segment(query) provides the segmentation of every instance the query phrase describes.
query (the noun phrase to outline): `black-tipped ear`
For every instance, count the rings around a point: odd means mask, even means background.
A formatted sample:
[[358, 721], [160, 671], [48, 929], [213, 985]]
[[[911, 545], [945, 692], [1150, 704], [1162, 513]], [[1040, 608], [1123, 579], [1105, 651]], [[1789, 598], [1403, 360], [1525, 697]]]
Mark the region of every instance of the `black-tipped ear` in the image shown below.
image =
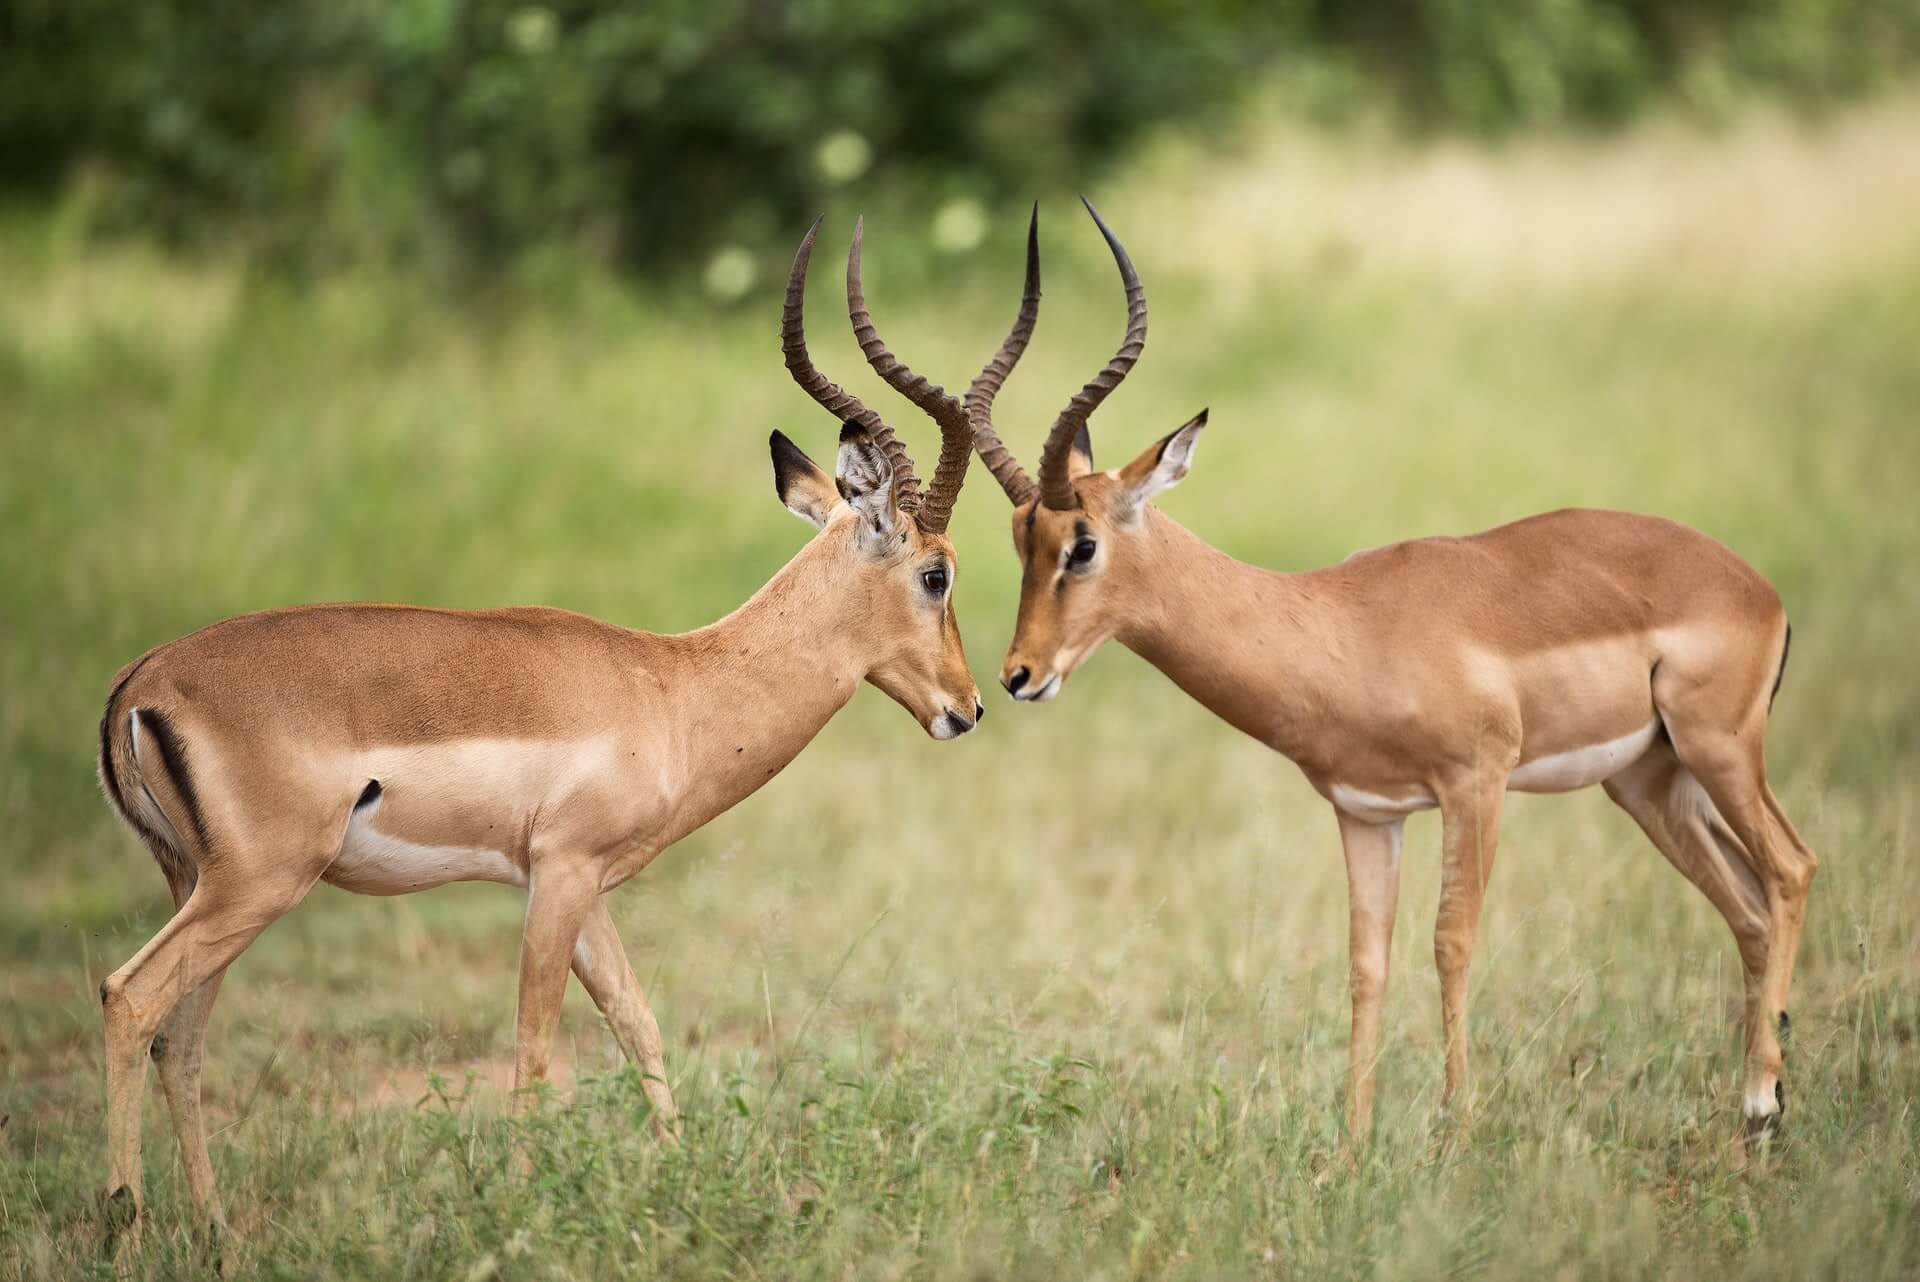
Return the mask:
[[770, 433], [769, 443], [777, 493], [784, 504], [796, 476], [820, 470], [803, 450], [782, 432], [776, 429]]
[[1074, 437], [1068, 452], [1066, 468], [1069, 481], [1075, 481], [1094, 472], [1090, 433], [1087, 425], [1082, 424]]
[[1207, 422], [1208, 412], [1204, 409], [1185, 424], [1144, 451], [1119, 472], [1118, 498], [1113, 510], [1124, 520], [1132, 520], [1153, 496], [1176, 484], [1187, 475], [1197, 439]]
[[858, 535], [863, 547], [870, 552], [881, 553], [891, 550], [903, 517], [896, 503], [895, 476], [891, 462], [866, 429], [858, 423], [848, 422], [843, 429], [837, 457], [835, 483], [838, 495], [859, 515]]
[[857, 420], [850, 419], [843, 422], [838, 438], [840, 447], [836, 457], [836, 473], [834, 481], [838, 493], [842, 499], [851, 502], [864, 491], [862, 483], [849, 484], [848, 476], [850, 469], [858, 476], [874, 468], [885, 467], [886, 462], [877, 449], [866, 426]]
[[1188, 434], [1189, 440], [1208, 423], [1209, 408], [1203, 408], [1186, 424], [1165, 436], [1158, 443], [1156, 462], [1164, 461], [1169, 445], [1184, 433]]
[[818, 527], [824, 526], [838, 497], [833, 480], [782, 432], [775, 430], [770, 434], [769, 443], [777, 495], [785, 506], [803, 519]]

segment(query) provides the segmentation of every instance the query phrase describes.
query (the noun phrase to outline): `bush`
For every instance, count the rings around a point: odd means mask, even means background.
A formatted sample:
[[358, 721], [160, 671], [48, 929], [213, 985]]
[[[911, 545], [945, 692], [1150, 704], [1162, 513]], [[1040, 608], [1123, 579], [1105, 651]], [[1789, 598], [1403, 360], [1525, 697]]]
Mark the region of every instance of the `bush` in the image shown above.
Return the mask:
[[584, 244], [615, 260], [656, 265], [719, 242], [782, 239], [819, 208], [825, 190], [872, 173], [930, 203], [957, 194], [985, 202], [1085, 178], [1154, 123], [1218, 111], [1271, 70], [1345, 69], [1336, 79], [1422, 123], [1495, 130], [1533, 123], [1619, 120], [1664, 88], [1714, 110], [1750, 84], [1817, 98], [1869, 88], [1907, 65], [1920, 38], [1920, 0], [1358, 0], [1261, 4], [1240, 0], [655, 0], [634, 4], [457, 0], [0, 0], [0, 185], [44, 191], [84, 174], [105, 223], [136, 222], [176, 240], [241, 237], [289, 259], [436, 254], [481, 263], [544, 241]]

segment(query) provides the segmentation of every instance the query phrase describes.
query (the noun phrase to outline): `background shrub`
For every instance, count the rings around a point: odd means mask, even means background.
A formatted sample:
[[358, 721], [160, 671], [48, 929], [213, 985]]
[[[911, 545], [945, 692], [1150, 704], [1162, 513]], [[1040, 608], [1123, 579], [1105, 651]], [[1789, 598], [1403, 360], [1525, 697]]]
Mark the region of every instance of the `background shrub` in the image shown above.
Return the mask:
[[1812, 102], [1874, 86], [1908, 63], [1920, 39], [1920, 0], [1351, 0], [1344, 3], [1138, 0], [656, 0], [643, 4], [462, 0], [0, 0], [0, 186], [44, 192], [83, 175], [97, 222], [155, 227], [177, 241], [239, 238], [284, 259], [322, 262], [346, 254], [484, 262], [540, 242], [567, 241], [624, 262], [667, 265], [687, 249], [766, 240], [816, 211], [826, 189], [872, 174], [915, 201], [984, 200], [1085, 179], [1152, 124], [1213, 112], [1276, 75], [1293, 79], [1307, 108], [1385, 106], [1411, 125], [1498, 131], [1529, 124], [1619, 121], [1664, 92], [1712, 112], [1756, 86]]

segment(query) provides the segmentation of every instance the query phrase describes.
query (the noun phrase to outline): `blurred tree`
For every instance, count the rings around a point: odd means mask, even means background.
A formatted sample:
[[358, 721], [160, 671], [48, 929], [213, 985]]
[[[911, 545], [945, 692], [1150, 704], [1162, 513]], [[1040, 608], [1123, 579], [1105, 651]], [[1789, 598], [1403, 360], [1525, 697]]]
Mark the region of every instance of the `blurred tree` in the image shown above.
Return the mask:
[[1217, 112], [1269, 68], [1336, 66], [1415, 122], [1495, 130], [1533, 123], [1619, 120], [1662, 89], [1715, 111], [1752, 85], [1818, 98], [1872, 87], [1909, 65], [1920, 42], [1920, 0], [1188, 0], [657, 0], [617, 4], [564, 0], [0, 0], [0, 188], [46, 192], [83, 174], [99, 221], [137, 223], [176, 240], [242, 236], [286, 258], [451, 253], [472, 262], [553, 240], [587, 245], [624, 262], [658, 264], [717, 242], [761, 243], [807, 219], [830, 187], [871, 170], [932, 203], [958, 196], [987, 201], [1083, 178], [1155, 123]]

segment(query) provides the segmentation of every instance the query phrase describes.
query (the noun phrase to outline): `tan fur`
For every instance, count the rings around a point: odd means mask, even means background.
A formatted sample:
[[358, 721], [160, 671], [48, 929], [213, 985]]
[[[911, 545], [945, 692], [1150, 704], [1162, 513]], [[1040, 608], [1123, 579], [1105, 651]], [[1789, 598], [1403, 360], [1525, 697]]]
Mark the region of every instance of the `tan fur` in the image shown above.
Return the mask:
[[[468, 612], [381, 605], [322, 606], [263, 612], [225, 621], [155, 650], [117, 676], [103, 723], [103, 785], [167, 870], [179, 913], [102, 986], [108, 1057], [109, 1191], [137, 1215], [140, 1196], [139, 1116], [146, 1057], [158, 1058], [196, 1206], [221, 1217], [198, 1102], [205, 1022], [227, 964], [322, 879], [376, 894], [477, 877], [528, 886], [514, 1080], [523, 1091], [544, 1076], [568, 969], [575, 971], [642, 1072], [663, 1134], [674, 1127], [658, 1028], [600, 897], [638, 872], [669, 845], [754, 792], [792, 759], [866, 680], [883, 689], [940, 738], [971, 727], [980, 710], [947, 591], [936, 598], [921, 578], [928, 564], [955, 565], [951, 542], [901, 514], [883, 467], [879, 495], [860, 496], [890, 539], [880, 548], [826, 475], [793, 451], [779, 480], [784, 499], [824, 527], [753, 599], [718, 623], [684, 635], [650, 635], [549, 608]], [[165, 825], [139, 818], [150, 795]], [[412, 862], [382, 868], [396, 850]]]
[[[1203, 416], [1120, 470], [1096, 474], [1082, 455], [1068, 463], [1075, 506], [1020, 503], [1011, 523], [1023, 574], [1018, 620], [1001, 678], [1020, 697], [1048, 697], [1109, 637], [1138, 652], [1221, 718], [1292, 759], [1338, 811], [1350, 876], [1354, 1016], [1347, 1114], [1356, 1140], [1369, 1130], [1380, 1010], [1397, 889], [1399, 827], [1408, 811], [1438, 804], [1444, 825], [1442, 891], [1434, 946], [1441, 982], [1448, 1101], [1467, 1084], [1466, 985], [1505, 792], [1516, 767], [1571, 753], [1580, 767], [1537, 772], [1536, 780], [1599, 781], [1726, 917], [1740, 944], [1748, 981], [1746, 1105], [1750, 1127], [1771, 1124], [1782, 1066], [1776, 1023], [1784, 1010], [1810, 882], [1817, 864], [1766, 787], [1761, 741], [1786, 639], [1786, 617], [1774, 588], [1722, 544], [1668, 520], [1586, 509], [1547, 513], [1469, 537], [1421, 539], [1359, 554], [1330, 568], [1288, 575], [1248, 566], [1212, 549], [1145, 500], [1181, 475]], [[1645, 745], [1641, 761], [1611, 764], [1601, 744]], [[1083, 537], [1098, 548], [1084, 572], [1068, 567], [1068, 554]], [[1180, 448], [1177, 468], [1162, 454]]]

